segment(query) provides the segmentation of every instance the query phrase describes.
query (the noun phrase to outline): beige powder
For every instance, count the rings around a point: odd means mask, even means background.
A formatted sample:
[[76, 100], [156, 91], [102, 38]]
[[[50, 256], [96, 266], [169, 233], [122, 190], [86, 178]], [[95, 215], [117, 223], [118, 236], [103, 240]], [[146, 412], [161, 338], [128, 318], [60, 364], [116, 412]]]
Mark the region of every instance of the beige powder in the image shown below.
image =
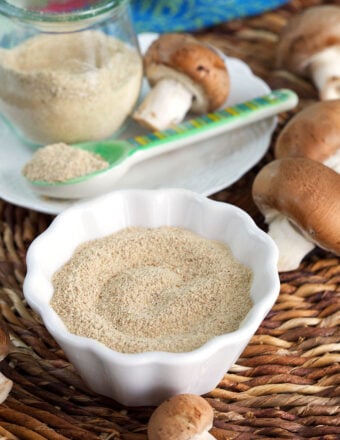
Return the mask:
[[234, 259], [229, 248], [223, 244], [205, 239], [185, 229], [170, 227], [150, 229], [137, 227], [124, 229], [109, 236], [84, 243], [76, 251], [72, 257], [53, 277], [54, 293], [51, 304], [62, 319], [70, 332], [95, 339], [120, 352], [166, 351], [175, 352], [190, 351], [200, 346], [214, 336], [235, 330], [251, 308], [252, 302], [249, 295], [251, 280], [251, 270]]
[[97, 171], [108, 167], [109, 163], [100, 156], [84, 150], [61, 143], [49, 145], [36, 151], [29, 162], [28, 161], [21, 172], [27, 179], [32, 181], [61, 182]]
[[41, 34], [27, 40], [13, 49], [8, 50], [0, 49], [0, 111], [21, 130], [27, 139], [40, 144], [47, 144], [59, 142], [72, 143], [109, 137], [122, 125], [127, 116], [131, 113], [138, 98], [142, 79], [142, 62], [139, 53], [117, 39], [98, 31], [89, 31], [68, 34]]

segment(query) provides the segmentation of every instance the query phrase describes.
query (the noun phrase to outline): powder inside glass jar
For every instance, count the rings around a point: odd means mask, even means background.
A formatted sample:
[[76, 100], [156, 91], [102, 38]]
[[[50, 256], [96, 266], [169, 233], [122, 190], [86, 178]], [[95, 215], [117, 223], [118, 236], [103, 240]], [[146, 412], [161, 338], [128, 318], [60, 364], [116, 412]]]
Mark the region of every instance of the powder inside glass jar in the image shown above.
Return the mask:
[[51, 304], [62, 319], [70, 332], [95, 339], [120, 352], [131, 353], [147, 351], [162, 351], [179, 352], [190, 351], [199, 347], [213, 337], [236, 330], [252, 306], [252, 302], [249, 294], [252, 276], [251, 270], [235, 260], [229, 248], [222, 243], [208, 240], [182, 228], [164, 227], [152, 229], [136, 227], [124, 229], [109, 236], [84, 243], [77, 249], [72, 257], [53, 277], [54, 293]]
[[25, 137], [31, 141], [44, 145], [59, 142], [72, 144], [86, 140], [95, 140], [109, 137], [122, 125], [126, 118], [132, 111], [139, 95], [142, 78], [142, 61], [139, 53], [119, 40], [100, 31], [90, 30], [66, 34], [40, 34], [25, 41], [12, 49], [0, 49], [0, 110], [7, 119], [22, 132]]

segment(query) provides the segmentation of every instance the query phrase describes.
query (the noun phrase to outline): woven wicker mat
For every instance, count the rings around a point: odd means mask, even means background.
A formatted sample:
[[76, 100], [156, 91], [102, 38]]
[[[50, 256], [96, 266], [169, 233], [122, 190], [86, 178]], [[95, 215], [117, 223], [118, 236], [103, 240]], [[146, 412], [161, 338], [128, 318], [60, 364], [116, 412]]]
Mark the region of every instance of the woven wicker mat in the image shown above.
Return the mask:
[[[215, 411], [213, 434], [219, 439], [340, 439], [340, 353], [339, 308], [340, 259], [317, 249], [307, 257], [297, 271], [281, 274], [281, 292], [277, 302], [237, 362], [225, 376], [218, 387], [205, 396]], [[0, 407], [0, 439], [58, 440], [73, 439], [88, 440], [109, 439], [146, 440], [146, 427], [152, 408], [124, 408], [111, 400], [97, 395], [88, 390], [55, 342], [47, 332], [39, 319], [25, 304], [22, 293], [22, 284], [25, 273], [25, 253], [31, 241], [48, 226], [52, 217], [16, 207], [0, 200], [0, 302], [2, 326], [11, 337], [13, 346], [10, 354], [1, 363], [1, 371], [15, 383], [8, 398]], [[273, 87], [289, 87], [297, 91], [301, 99], [300, 108], [316, 99], [315, 90], [309, 82], [274, 68], [274, 56], [278, 33], [289, 17], [306, 7], [322, 3], [339, 3], [314, 0], [295, 0], [285, 7], [259, 17], [231, 22], [201, 33], [200, 38], [212, 42], [229, 54], [244, 59], [258, 75], [262, 77]], [[263, 161], [232, 187], [213, 196], [212, 198], [236, 204], [249, 212], [260, 226], [264, 227], [262, 218], [251, 201], [250, 190], [252, 181], [260, 166], [273, 158], [270, 150]], [[287, 114], [280, 118], [279, 130], [292, 114]]]

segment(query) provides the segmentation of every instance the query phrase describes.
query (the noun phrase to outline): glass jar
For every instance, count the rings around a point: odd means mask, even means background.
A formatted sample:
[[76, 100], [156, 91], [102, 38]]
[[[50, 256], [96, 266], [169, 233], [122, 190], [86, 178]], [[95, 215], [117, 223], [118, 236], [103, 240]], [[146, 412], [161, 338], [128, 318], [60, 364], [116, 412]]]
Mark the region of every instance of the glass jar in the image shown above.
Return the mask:
[[136, 36], [131, 22], [128, 0], [0, 0], [0, 65], [0, 113], [23, 139], [36, 145], [43, 145], [57, 142], [74, 143], [108, 138], [116, 134], [134, 108], [140, 93], [142, 78], [142, 61]]

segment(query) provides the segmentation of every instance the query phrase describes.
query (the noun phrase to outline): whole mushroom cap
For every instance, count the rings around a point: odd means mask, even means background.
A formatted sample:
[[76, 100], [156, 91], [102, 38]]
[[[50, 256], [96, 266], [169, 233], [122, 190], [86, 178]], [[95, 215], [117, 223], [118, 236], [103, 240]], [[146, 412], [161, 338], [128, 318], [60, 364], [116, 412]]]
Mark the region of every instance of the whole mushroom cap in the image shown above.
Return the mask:
[[285, 67], [289, 70], [298, 74], [309, 73], [304, 71], [309, 63], [310, 58], [315, 54], [320, 52], [328, 47], [340, 44], [340, 6], [325, 5], [308, 8], [302, 13], [292, 18], [284, 28], [281, 34], [277, 50], [277, 61], [278, 67]]
[[213, 420], [213, 410], [206, 400], [199, 396], [191, 394], [180, 394], [172, 397], [161, 404], [153, 413], [149, 421], [148, 428], [148, 436], [149, 440], [189, 440], [195, 437], [205, 433], [211, 428]]
[[324, 162], [338, 150], [340, 150], [340, 100], [318, 102], [311, 105], [295, 115], [288, 123], [281, 132], [277, 139], [275, 146], [275, 157], [278, 159], [288, 156], [295, 156], [306, 157], [319, 162]]
[[[171, 33], [163, 34], [155, 41], [151, 45], [148, 49], [144, 57], [145, 73], [151, 85], [162, 79], [167, 78], [170, 69], [180, 73], [188, 77], [201, 88], [207, 100], [207, 107], [204, 111], [213, 111], [220, 107], [226, 100], [228, 96], [230, 87], [229, 79], [229, 75], [224, 61], [216, 51], [202, 43], [192, 36], [187, 34]], [[169, 68], [164, 71], [158, 68], [162, 66]], [[193, 109], [195, 112], [195, 102], [193, 102]]]
[[272, 161], [260, 170], [253, 183], [252, 192], [254, 201], [267, 220], [277, 211], [286, 217], [304, 236], [317, 245], [336, 254], [340, 254], [340, 175], [331, 169], [320, 163], [307, 158], [295, 157], [289, 157]]

